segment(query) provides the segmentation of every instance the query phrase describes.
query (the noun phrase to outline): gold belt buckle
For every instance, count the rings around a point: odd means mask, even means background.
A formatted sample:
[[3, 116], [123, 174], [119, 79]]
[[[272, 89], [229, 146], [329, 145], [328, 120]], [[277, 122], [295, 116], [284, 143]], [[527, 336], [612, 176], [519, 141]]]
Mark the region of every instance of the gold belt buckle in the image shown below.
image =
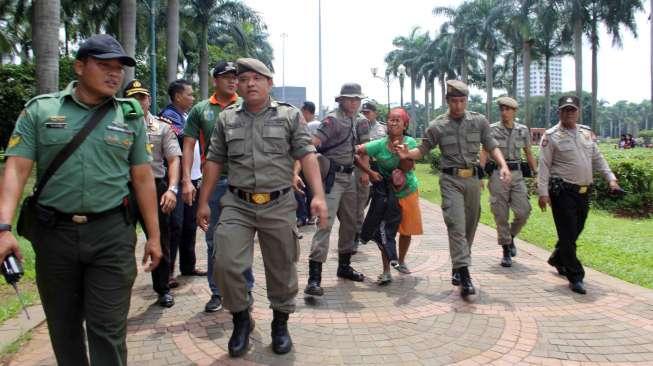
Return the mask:
[[585, 194], [587, 192], [588, 188], [588, 186], [580, 186], [579, 191], [580, 194]]
[[270, 195], [270, 193], [252, 193], [251, 195], [251, 199], [254, 203], [259, 204], [263, 204], [267, 203], [271, 200]]
[[458, 176], [462, 177], [463, 178], [468, 178], [472, 176], [473, 174], [473, 169], [458, 169], [457, 172]]
[[72, 217], [72, 221], [77, 224], [84, 224], [88, 222], [88, 220], [87, 216], [83, 215], [73, 215]]

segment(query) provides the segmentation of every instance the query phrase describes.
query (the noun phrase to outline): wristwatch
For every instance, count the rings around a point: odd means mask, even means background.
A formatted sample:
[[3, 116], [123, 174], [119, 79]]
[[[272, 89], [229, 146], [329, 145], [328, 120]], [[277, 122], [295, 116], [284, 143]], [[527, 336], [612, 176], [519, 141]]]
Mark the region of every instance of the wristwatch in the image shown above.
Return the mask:
[[12, 230], [12, 226], [9, 224], [0, 224], [0, 232], [9, 231], [11, 231]]
[[168, 190], [176, 194], [178, 194], [178, 187], [176, 186], [171, 186], [167, 188], [169, 189]]

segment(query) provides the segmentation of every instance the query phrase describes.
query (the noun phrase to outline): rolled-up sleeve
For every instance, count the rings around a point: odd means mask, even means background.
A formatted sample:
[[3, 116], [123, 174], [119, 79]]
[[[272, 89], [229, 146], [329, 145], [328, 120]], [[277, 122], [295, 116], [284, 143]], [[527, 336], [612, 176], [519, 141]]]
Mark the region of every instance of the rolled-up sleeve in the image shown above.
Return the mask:
[[422, 141], [420, 146], [418, 148], [422, 156], [424, 156], [427, 154], [437, 145], [438, 141], [437, 130], [435, 126], [431, 126], [426, 130], [425, 137]]
[[490, 152], [499, 146], [497, 141], [492, 135], [490, 126], [488, 121], [484, 117], [483, 120], [480, 122], [481, 140], [483, 147], [487, 152]]
[[224, 163], [227, 159], [228, 148], [226, 142], [224, 131], [225, 119], [225, 113], [221, 112], [218, 117], [210, 139], [210, 142], [208, 148], [208, 153], [206, 159], [209, 160], [220, 163]]
[[292, 131], [291, 142], [291, 154], [294, 159], [300, 159], [307, 154], [316, 152], [315, 148], [312, 144], [312, 139], [309, 131], [308, 126], [300, 112], [296, 110], [293, 110], [290, 120], [292, 125], [291, 127]]
[[10, 138], [8, 146], [5, 152], [5, 156], [18, 156], [32, 160], [36, 160], [36, 143], [37, 127], [31, 116], [31, 112], [25, 109], [20, 113], [13, 132]]

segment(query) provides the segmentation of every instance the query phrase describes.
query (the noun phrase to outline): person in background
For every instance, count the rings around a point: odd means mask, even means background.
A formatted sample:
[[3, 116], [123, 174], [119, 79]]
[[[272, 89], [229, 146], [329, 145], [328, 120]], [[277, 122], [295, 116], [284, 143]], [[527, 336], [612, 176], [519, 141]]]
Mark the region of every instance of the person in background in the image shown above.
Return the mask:
[[[306, 180], [302, 172], [295, 172], [298, 173], [302, 183], [299, 189], [294, 191], [298, 206], [297, 207], [297, 226], [300, 227], [306, 225], [315, 225], [315, 217], [311, 216], [310, 209], [312, 194], [311, 189], [304, 184]], [[319, 126], [320, 121], [315, 120], [315, 106], [313, 102], [305, 101], [301, 109], [301, 112], [306, 122], [309, 129], [309, 134], [313, 135]]]

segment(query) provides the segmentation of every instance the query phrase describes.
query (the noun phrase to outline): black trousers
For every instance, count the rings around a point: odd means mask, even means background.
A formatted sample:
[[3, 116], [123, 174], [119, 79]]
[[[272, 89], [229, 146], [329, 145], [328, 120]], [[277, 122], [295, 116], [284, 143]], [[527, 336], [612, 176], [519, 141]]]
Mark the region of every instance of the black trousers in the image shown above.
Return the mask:
[[[170, 214], [164, 214], [159, 203], [164, 193], [166, 193], [168, 188], [167, 183], [164, 179], [156, 179], [155, 182], [157, 193], [157, 198], [158, 216], [160, 235], [160, 241], [162, 252], [162, 257], [160, 262], [156, 269], [151, 272], [153, 288], [156, 293], [160, 295], [170, 292], [170, 290], [168, 283], [171, 265], [170, 248], [170, 233], [169, 228], [170, 218]], [[149, 237], [142, 215], [139, 209], [137, 217], [140, 224], [146, 236]]]
[[[177, 199], [177, 205], [173, 211], [170, 221], [170, 276], [174, 274], [174, 269], [177, 253], [179, 253], [179, 269], [182, 275], [190, 275], [196, 268], [196, 255], [195, 250], [197, 226], [196, 219], [196, 215], [198, 203], [197, 198], [190, 207], [183, 202], [180, 190]], [[198, 191], [196, 195], [198, 198], [199, 194], [198, 180], [193, 180], [192, 183]]]
[[566, 269], [567, 277], [570, 282], [582, 281], [585, 274], [582, 264], [577, 257], [577, 249], [576, 242], [583, 229], [589, 210], [589, 191], [583, 194], [573, 191], [563, 189], [557, 194], [551, 194], [550, 198], [552, 211], [558, 237], [555, 249], [552, 254], [550, 259], [551, 263]]

